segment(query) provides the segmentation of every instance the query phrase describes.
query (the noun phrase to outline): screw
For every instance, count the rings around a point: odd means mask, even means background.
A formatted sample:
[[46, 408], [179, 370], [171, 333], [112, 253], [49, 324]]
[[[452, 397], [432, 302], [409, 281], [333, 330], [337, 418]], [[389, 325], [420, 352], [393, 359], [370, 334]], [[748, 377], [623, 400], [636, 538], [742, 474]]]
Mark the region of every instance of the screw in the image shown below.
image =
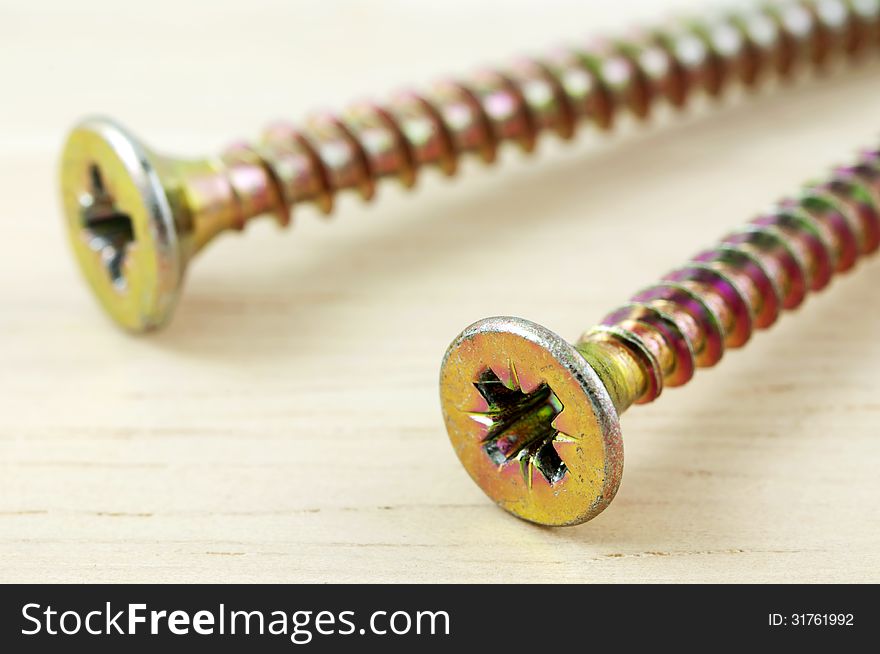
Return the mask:
[[577, 524], [595, 517], [612, 501], [622, 477], [623, 455], [619, 417], [630, 405], [651, 402], [659, 396], [664, 385], [681, 386], [690, 380], [696, 367], [712, 367], [721, 359], [724, 349], [744, 346], [754, 330], [772, 326], [783, 309], [797, 309], [808, 292], [826, 288], [833, 274], [850, 270], [861, 256], [875, 252], [880, 244], [880, 149], [864, 154], [855, 166], [836, 169], [827, 181], [809, 185], [797, 196], [782, 202], [638, 294], [572, 344], [540, 325], [515, 317], [493, 317], [470, 325], [452, 344], [444, 357], [440, 379], [442, 410], [451, 442], [464, 467], [486, 494], [507, 511], [534, 523], [557, 526]]
[[512, 141], [528, 152], [544, 131], [571, 139], [578, 124], [592, 122], [602, 129], [610, 129], [616, 115], [625, 109], [644, 119], [656, 100], [663, 99], [680, 108], [698, 91], [717, 97], [735, 80], [750, 88], [766, 77], [790, 78], [798, 67], [822, 68], [837, 55], [853, 57], [880, 43], [880, 0], [808, 0], [787, 2], [641, 32], [629, 40], [597, 41], [581, 49], [555, 51], [542, 61], [520, 60], [504, 72], [482, 71], [462, 82], [440, 82], [422, 93], [396, 93], [384, 107], [365, 103], [354, 105], [339, 116], [324, 114], [312, 117], [301, 130], [283, 124], [268, 128], [259, 144], [233, 146], [217, 157], [185, 161], [158, 155], [113, 121], [97, 118], [79, 123], [68, 138], [61, 164], [62, 198], [70, 240], [83, 273], [106, 311], [122, 326], [138, 332], [164, 325], [173, 312], [189, 260], [221, 231], [241, 228], [253, 217], [269, 213], [287, 225], [293, 206], [310, 203], [329, 214], [335, 193], [351, 188], [369, 201], [379, 180], [393, 177], [409, 188], [421, 167], [435, 167], [452, 176], [462, 155], [475, 154], [490, 164], [500, 143]]

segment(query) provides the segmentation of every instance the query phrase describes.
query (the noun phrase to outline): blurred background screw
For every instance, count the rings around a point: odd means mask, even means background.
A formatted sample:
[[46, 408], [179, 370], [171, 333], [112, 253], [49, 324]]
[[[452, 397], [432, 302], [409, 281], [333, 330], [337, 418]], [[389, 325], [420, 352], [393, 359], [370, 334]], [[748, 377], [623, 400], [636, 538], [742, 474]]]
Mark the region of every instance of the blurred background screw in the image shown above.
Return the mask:
[[62, 200], [71, 242], [84, 275], [106, 311], [127, 330], [142, 331], [163, 325], [173, 313], [188, 262], [201, 248], [224, 230], [241, 229], [252, 217], [269, 214], [286, 225], [295, 206], [309, 202], [329, 214], [336, 193], [351, 189], [370, 201], [379, 180], [393, 178], [410, 188], [423, 167], [433, 167], [453, 176], [462, 157], [473, 153], [489, 164], [503, 142], [513, 142], [529, 153], [542, 133], [551, 132], [564, 139], [572, 138], [579, 124], [592, 124], [607, 131], [622, 110], [644, 119], [659, 99], [681, 108], [698, 93], [719, 98], [734, 82], [752, 89], [763, 80], [788, 79], [799, 69], [820, 69], [837, 59], [851, 59], [880, 45], [880, 0], [791, 0], [783, 3], [750, 6], [739, 12], [716, 12], [697, 19], [639, 31], [621, 40], [596, 39], [577, 48], [552, 52], [540, 60], [519, 59], [503, 71], [483, 70], [463, 80], [438, 82], [421, 93], [399, 92], [383, 105], [359, 103], [337, 115], [315, 115], [300, 128], [280, 124], [269, 128], [258, 143], [235, 145], [217, 157], [184, 161], [156, 154], [113, 121], [97, 118], [83, 121], [69, 135], [61, 163]]
[[837, 169], [826, 181], [808, 186], [801, 194], [776, 206], [638, 294], [571, 345], [546, 328], [516, 317], [489, 318], [471, 325], [452, 343], [443, 360], [440, 379], [442, 410], [451, 442], [464, 467], [486, 494], [505, 509], [526, 520], [545, 525], [570, 525], [587, 521], [602, 511], [613, 499], [621, 479], [624, 457], [618, 416], [631, 405], [654, 401], [665, 385], [678, 386], [690, 381], [696, 367], [711, 367], [721, 359], [724, 349], [742, 347], [754, 331], [772, 326], [782, 310], [798, 308], [808, 292], [823, 289], [835, 273], [850, 270], [860, 257], [875, 252], [880, 244], [880, 150], [864, 153], [856, 165]]

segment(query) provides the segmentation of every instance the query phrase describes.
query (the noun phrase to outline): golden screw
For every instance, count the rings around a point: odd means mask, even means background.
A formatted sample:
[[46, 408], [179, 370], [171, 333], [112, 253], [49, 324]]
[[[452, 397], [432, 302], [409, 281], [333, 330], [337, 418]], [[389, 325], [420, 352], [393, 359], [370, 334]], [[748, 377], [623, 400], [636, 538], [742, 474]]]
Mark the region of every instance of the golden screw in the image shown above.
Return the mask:
[[826, 182], [810, 185], [796, 198], [783, 201], [774, 210], [748, 223], [632, 299], [571, 345], [546, 328], [517, 317], [488, 318], [471, 325], [452, 343], [443, 361], [440, 380], [442, 409], [450, 438], [461, 463], [484, 492], [507, 511], [535, 523], [559, 526], [586, 522], [606, 508], [616, 494], [624, 465], [619, 415], [632, 405], [654, 401], [665, 385], [678, 386], [690, 381], [696, 367], [711, 367], [721, 359], [724, 349], [744, 346], [754, 330], [772, 326], [782, 310], [798, 308], [808, 292], [823, 289], [835, 273], [850, 270], [859, 258], [880, 248], [880, 150], [864, 154], [856, 165], [837, 169]]
[[435, 167], [451, 176], [463, 155], [474, 154], [491, 163], [500, 144], [510, 141], [531, 152], [539, 135], [549, 132], [571, 139], [578, 124], [590, 123], [609, 130], [616, 115], [625, 109], [644, 119], [658, 99], [680, 108], [697, 92], [719, 97], [735, 81], [751, 88], [767, 78], [788, 78], [799, 68], [820, 68], [839, 56], [850, 58], [880, 45], [880, 0], [793, 0], [641, 32], [628, 40], [597, 40], [582, 48], [555, 51], [540, 61], [520, 60], [502, 72], [482, 71], [461, 82], [439, 82], [422, 93], [398, 92], [383, 106], [360, 103], [337, 115], [313, 116], [300, 130], [283, 124], [268, 129], [258, 144], [234, 146], [215, 158], [181, 160], [158, 155], [121, 127], [106, 119], [86, 119], [70, 133], [61, 162], [62, 198], [70, 240], [83, 273], [106, 311], [121, 325], [136, 332], [158, 327], [171, 318], [189, 260], [221, 231], [241, 228], [252, 218], [267, 213], [286, 225], [294, 206], [310, 202], [329, 214], [336, 193], [353, 188], [369, 201], [379, 180], [393, 177], [410, 188], [422, 167]]

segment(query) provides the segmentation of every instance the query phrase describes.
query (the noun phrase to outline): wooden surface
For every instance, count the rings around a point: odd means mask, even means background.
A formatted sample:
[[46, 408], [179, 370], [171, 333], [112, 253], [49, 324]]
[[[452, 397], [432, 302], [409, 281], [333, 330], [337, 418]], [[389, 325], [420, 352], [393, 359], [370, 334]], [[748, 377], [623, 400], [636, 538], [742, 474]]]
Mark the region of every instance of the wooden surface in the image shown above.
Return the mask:
[[604, 137], [586, 133], [570, 146], [547, 141], [533, 160], [506, 150], [499, 170], [467, 165], [465, 177], [449, 182], [427, 174], [413, 196], [387, 186], [370, 208], [347, 196], [329, 222], [304, 209], [283, 234], [267, 220], [217, 242], [192, 265], [182, 303], [170, 329], [142, 339], [122, 334], [97, 310], [66, 247], [56, 196], [55, 163], [64, 131], [80, 115], [97, 111], [118, 117], [159, 149], [191, 154], [216, 149], [234, 136], [255, 135], [263, 122], [416, 82], [658, 13], [658, 2], [482, 3], [327, 2], [190, 4], [164, 1], [144, 4], [138, 17], [120, 3], [0, 3], [0, 185], [3, 203], [0, 273], [0, 581], [880, 581], [880, 302], [880, 260], [866, 263], [687, 386], [624, 415], [627, 466], [619, 496], [603, 515], [582, 527], [550, 531], [525, 524], [496, 509], [466, 476], [448, 445], [438, 408], [436, 373], [447, 343], [468, 323], [491, 314], [515, 314], [538, 321], [570, 339], [641, 287], [766, 205], [876, 139], [880, 125], [880, 65], [727, 103]]

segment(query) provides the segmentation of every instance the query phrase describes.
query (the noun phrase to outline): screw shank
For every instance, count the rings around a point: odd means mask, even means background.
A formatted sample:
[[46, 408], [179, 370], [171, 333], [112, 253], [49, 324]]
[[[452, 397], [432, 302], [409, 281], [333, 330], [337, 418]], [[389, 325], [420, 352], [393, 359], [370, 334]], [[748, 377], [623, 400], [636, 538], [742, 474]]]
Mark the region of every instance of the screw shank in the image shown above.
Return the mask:
[[609, 335], [605, 338], [597, 336], [587, 341], [577, 343], [575, 347], [596, 372], [609, 394], [617, 412], [621, 414], [633, 403], [634, 399], [645, 395], [652, 383], [658, 383], [650, 375], [639, 359], [644, 353], [639, 350], [639, 343], [633, 343], [631, 347], [621, 347], [621, 343], [615, 338]]
[[880, 150], [864, 153], [854, 165], [836, 169], [827, 180], [807, 186], [798, 195], [781, 201], [774, 209], [744, 225], [655, 284], [634, 296], [630, 303], [612, 313], [584, 335], [575, 347], [589, 360], [607, 386], [619, 413], [634, 403], [647, 403], [657, 398], [665, 385], [678, 386], [690, 380], [696, 367], [712, 366], [719, 361], [725, 348], [742, 347], [755, 329], [765, 329], [776, 322], [781, 311], [798, 308], [809, 292], [825, 288], [834, 274], [850, 270], [859, 259], [880, 249]]
[[392, 178], [411, 188], [423, 168], [434, 168], [453, 176], [462, 157], [473, 155], [492, 164], [502, 143], [512, 143], [529, 153], [546, 132], [570, 140], [584, 124], [608, 131], [624, 112], [645, 120], [661, 100], [681, 109], [698, 95], [722, 96], [737, 84], [751, 89], [774, 79], [787, 79], [802, 69], [822, 69], [837, 58], [851, 59], [880, 48], [880, 0], [802, 0], [730, 12], [717, 11], [697, 19], [670, 22], [652, 29], [633, 31], [625, 38], [594, 38], [574, 47], [554, 50], [540, 59], [520, 59], [501, 70], [482, 69], [464, 79], [439, 81], [421, 92], [407, 91], [394, 94], [384, 106], [362, 101], [337, 114], [326, 112], [310, 117], [300, 127], [279, 123], [267, 129], [259, 143], [234, 145], [212, 164], [212, 176], [196, 175], [188, 192], [203, 223], [196, 226], [196, 250], [224, 228], [240, 229], [248, 219], [271, 212], [285, 225], [296, 206], [312, 204], [325, 214], [332, 211], [336, 194], [354, 190], [366, 201], [373, 200], [379, 181]]

